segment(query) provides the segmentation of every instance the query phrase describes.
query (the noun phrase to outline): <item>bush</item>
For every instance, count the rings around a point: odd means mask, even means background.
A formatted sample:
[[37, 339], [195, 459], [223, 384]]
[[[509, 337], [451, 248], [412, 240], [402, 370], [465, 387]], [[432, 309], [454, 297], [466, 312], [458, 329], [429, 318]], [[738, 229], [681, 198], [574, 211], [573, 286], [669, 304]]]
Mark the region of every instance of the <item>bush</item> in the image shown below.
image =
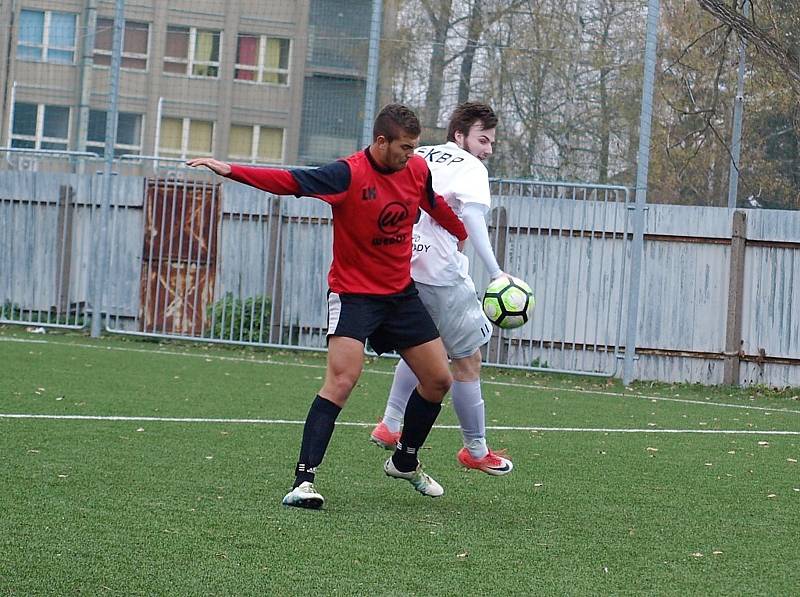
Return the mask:
[[0, 307], [0, 319], [8, 321], [14, 321], [31, 323], [33, 325], [67, 325], [71, 326], [84, 327], [87, 319], [81, 311], [75, 311], [83, 307], [82, 303], [70, 305], [70, 311], [58, 313], [55, 307], [51, 307], [50, 311], [38, 310], [30, 310], [24, 309], [16, 303], [6, 300]]
[[228, 292], [220, 299], [208, 307], [207, 317], [211, 320], [211, 326], [206, 330], [206, 334], [212, 338], [236, 341], [255, 342], [262, 341], [269, 337], [269, 330], [271, 310], [271, 301], [270, 297], [259, 295], [242, 299], [234, 297], [233, 293]]

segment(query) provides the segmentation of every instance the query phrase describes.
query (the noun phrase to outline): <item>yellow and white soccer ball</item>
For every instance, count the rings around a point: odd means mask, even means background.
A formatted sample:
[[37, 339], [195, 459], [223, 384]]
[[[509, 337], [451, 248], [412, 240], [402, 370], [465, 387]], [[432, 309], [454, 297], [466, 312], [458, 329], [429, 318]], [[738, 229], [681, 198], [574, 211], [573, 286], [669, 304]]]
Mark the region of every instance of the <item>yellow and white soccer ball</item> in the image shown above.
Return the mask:
[[482, 302], [483, 310], [489, 320], [495, 325], [503, 329], [513, 329], [521, 326], [528, 322], [532, 314], [535, 301], [532, 291], [529, 285], [521, 279], [511, 276], [501, 276], [489, 284], [484, 294]]

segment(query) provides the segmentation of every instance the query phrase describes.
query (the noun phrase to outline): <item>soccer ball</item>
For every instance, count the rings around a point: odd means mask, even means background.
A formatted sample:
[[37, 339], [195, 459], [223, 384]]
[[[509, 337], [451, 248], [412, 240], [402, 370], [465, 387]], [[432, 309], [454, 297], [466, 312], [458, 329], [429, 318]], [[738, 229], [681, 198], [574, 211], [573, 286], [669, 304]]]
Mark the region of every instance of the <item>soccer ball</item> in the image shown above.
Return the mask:
[[503, 329], [511, 329], [519, 327], [527, 323], [531, 315], [535, 302], [532, 291], [528, 284], [519, 278], [502, 276], [488, 284], [482, 303], [483, 310], [489, 320], [495, 325]]

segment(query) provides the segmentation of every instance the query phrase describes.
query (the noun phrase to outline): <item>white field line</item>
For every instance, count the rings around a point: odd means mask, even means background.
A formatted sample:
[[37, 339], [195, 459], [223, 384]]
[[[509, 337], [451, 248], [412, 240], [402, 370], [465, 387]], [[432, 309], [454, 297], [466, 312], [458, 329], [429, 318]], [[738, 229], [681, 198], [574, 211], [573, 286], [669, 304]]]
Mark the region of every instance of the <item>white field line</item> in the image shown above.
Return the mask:
[[[621, 398], [632, 398], [643, 399], [655, 402], [659, 401], [728, 408], [781, 413], [800, 414], [800, 410], [713, 402], [658, 396], [550, 386], [488, 380], [484, 376], [481, 380], [481, 385], [492, 385], [525, 389], [563, 392]], [[153, 350], [74, 343], [53, 342], [46, 340], [0, 337], [0, 341], [63, 346], [93, 349], [174, 356], [265, 365], [289, 366], [325, 370], [325, 366], [321, 365], [271, 360], [262, 360], [209, 354], [209, 355], [160, 350]], [[391, 371], [374, 370], [365, 368], [362, 373], [381, 375], [394, 375]]]
[[[158, 423], [206, 423], [269, 425], [304, 425], [303, 420], [268, 419], [165, 417], [123, 416], [79, 415], [17, 414], [0, 413], [0, 419], [34, 419], [123, 422]], [[800, 436], [800, 431], [767, 430], [763, 431], [749, 430], [685, 429], [665, 429], [649, 428], [643, 429], [603, 428], [551, 427], [527, 426], [487, 426], [487, 430], [542, 432], [578, 432], [601, 433], [692, 434], [747, 435], [769, 436], [773, 435]], [[375, 423], [337, 421], [335, 425], [354, 427], [372, 427]], [[456, 425], [436, 425], [434, 428], [456, 430], [461, 428]]]

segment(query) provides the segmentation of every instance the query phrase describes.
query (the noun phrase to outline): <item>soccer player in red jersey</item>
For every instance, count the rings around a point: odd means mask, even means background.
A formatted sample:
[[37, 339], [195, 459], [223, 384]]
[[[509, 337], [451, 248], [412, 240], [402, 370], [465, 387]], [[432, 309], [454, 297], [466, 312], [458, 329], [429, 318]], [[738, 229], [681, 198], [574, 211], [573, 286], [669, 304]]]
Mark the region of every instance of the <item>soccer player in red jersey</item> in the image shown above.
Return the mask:
[[190, 159], [187, 164], [194, 167], [205, 166], [216, 173], [275, 194], [317, 197], [331, 205], [333, 217], [333, 259], [328, 278], [328, 352], [325, 382], [313, 402], [306, 418], [293, 488], [283, 499], [283, 505], [320, 509], [325, 499], [314, 487], [315, 473], [322, 461], [334, 429], [336, 419], [361, 374], [366, 340], [378, 354], [396, 349], [420, 381], [410, 396], [405, 410], [403, 430], [393, 455], [383, 464], [386, 475], [408, 480], [420, 493], [435, 497], [444, 494], [441, 486], [421, 469], [417, 456], [441, 408], [441, 402], [452, 382], [446, 352], [432, 319], [420, 301], [410, 274], [412, 228], [420, 207], [462, 243], [467, 237], [466, 228], [440, 195], [433, 191], [431, 175], [423, 158], [414, 154], [421, 131], [417, 116], [403, 105], [391, 104], [383, 108], [374, 122], [372, 143], [364, 150], [317, 169], [269, 169], [230, 164], [210, 158]]

